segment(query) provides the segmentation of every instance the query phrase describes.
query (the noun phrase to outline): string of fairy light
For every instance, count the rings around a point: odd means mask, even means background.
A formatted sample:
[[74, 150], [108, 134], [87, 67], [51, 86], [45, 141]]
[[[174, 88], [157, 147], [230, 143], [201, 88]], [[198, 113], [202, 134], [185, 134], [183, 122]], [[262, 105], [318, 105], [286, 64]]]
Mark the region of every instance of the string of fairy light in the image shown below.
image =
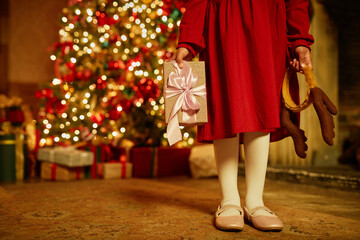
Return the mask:
[[[161, 34], [161, 27], [156, 25], [155, 18], [161, 19], [163, 25], [165, 23], [170, 31], [181, 24], [179, 19], [175, 24], [173, 19], [164, 15], [162, 10], [163, 2], [159, 0], [152, 1], [146, 0], [126, 0], [120, 1], [119, 0], [111, 2], [114, 12], [109, 17], [115, 21], [119, 20], [124, 12], [137, 13], [141, 13], [146, 12], [147, 16], [145, 19], [136, 18], [129, 13], [128, 22], [122, 23], [125, 33], [120, 34], [114, 45], [109, 45], [109, 40], [116, 31], [112, 25], [105, 24], [100, 27], [98, 19], [104, 13], [92, 7], [68, 9], [68, 11], [72, 11], [69, 17], [79, 17], [76, 19], [83, 19], [88, 24], [89, 28], [79, 28], [74, 21], [66, 16], [61, 16], [61, 20], [63, 27], [59, 30], [60, 42], [72, 42], [72, 50], [69, 45], [64, 48], [64, 58], [68, 57], [70, 62], [76, 66], [83, 64], [88, 67], [99, 67], [99, 62], [84, 61], [80, 60], [88, 57], [90, 58], [102, 53], [104, 46], [109, 46], [108, 51], [112, 51], [112, 54], [125, 62], [138, 54], [141, 50], [138, 44], [128, 44], [130, 40], [136, 37], [142, 38], [141, 45], [145, 45], [149, 49], [154, 45], [153, 41], [157, 41], [158, 34]], [[41, 138], [40, 145], [52, 145], [52, 138], [55, 143], [65, 140], [70, 140], [77, 142], [81, 140], [81, 131], [77, 128], [72, 134], [65, 129], [79, 121], [85, 121], [96, 115], [96, 104], [107, 103], [109, 99], [125, 89], [124, 84], [117, 84], [103, 72], [95, 83], [90, 84], [86, 90], [76, 91], [71, 83], [67, 82], [60, 78], [54, 78], [51, 85], [59, 87], [65, 92], [64, 97], [61, 101], [61, 104], [66, 105], [68, 101], [75, 105], [67, 112], [61, 114], [61, 121], [59, 128], [65, 130], [55, 138], [45, 137]], [[157, 58], [157, 65], [151, 72], [141, 61], [133, 61], [127, 69], [142, 81], [146, 78], [153, 78], [156, 85], [163, 80], [161, 67], [164, 62], [162, 58], [166, 51], [162, 49], [157, 51], [155, 54]], [[152, 108], [149, 113], [153, 116], [164, 110], [164, 98], [162, 97], [157, 101], [154, 99], [148, 99]], [[123, 126], [119, 126], [108, 133], [107, 137], [111, 139], [115, 137], [120, 137], [128, 130]], [[108, 132], [106, 128], [100, 126], [94, 121], [88, 134], [96, 135], [100, 131], [104, 133]], [[54, 127], [51, 119], [45, 118], [42, 122], [44, 127], [43, 132], [46, 136], [50, 134], [50, 130]], [[107, 93], [99, 99], [95, 94], [97, 84], [106, 83], [106, 87]], [[188, 145], [192, 145], [194, 140], [187, 131], [183, 135], [184, 139]], [[144, 98], [138, 98], [134, 105], [140, 108], [144, 103]], [[59, 58], [54, 54], [50, 56], [51, 61], [55, 61]], [[123, 111], [123, 107], [119, 104], [116, 108], [118, 112]], [[101, 7], [106, 7], [107, 1], [100, 1]], [[110, 126], [116, 126], [115, 120], [109, 120]], [[164, 123], [158, 122], [156, 127], [161, 128]], [[105, 117], [109, 118], [109, 112], [104, 112]], [[96, 28], [96, 31], [91, 31], [92, 28]], [[163, 137], [166, 139], [166, 132]]]

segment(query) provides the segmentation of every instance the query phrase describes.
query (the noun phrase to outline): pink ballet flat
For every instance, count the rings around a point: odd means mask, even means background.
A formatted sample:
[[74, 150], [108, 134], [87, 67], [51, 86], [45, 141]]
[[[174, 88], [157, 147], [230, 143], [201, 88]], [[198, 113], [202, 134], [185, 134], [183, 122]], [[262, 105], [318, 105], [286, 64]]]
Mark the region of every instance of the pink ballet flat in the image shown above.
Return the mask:
[[[259, 206], [249, 210], [244, 206], [244, 217], [250, 222], [251, 222], [256, 229], [266, 231], [281, 231], [283, 228], [283, 224], [282, 222], [275, 213], [274, 213], [268, 208], [264, 206]], [[272, 216], [267, 216], [261, 215], [253, 216], [253, 214], [258, 210], [265, 210], [272, 214]]]
[[[239, 206], [231, 204], [229, 204], [222, 207], [219, 204], [218, 209], [215, 214], [215, 227], [221, 230], [234, 231], [239, 231], [243, 230], [244, 226], [244, 220], [243, 209]], [[232, 208], [239, 210], [240, 214], [241, 215], [227, 216], [220, 216], [221, 213], [226, 210]]]

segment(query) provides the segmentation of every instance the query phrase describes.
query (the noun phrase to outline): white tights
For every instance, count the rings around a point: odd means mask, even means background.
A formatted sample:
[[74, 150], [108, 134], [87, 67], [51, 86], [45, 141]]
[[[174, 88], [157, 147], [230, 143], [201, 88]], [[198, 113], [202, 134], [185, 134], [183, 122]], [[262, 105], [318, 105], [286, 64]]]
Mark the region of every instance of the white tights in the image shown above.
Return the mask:
[[[245, 163], [246, 197], [245, 198], [245, 207], [250, 210], [251, 208], [264, 205], [262, 196], [264, 187], [268, 158], [270, 134], [262, 132], [245, 132], [244, 137]], [[240, 206], [240, 198], [237, 185], [238, 167], [239, 145], [239, 135], [235, 136], [237, 137], [224, 139], [214, 140], [214, 147], [216, 164], [218, 172], [218, 177], [221, 187], [222, 196], [221, 205], [232, 204]], [[223, 216], [239, 214], [237, 210], [233, 209], [229, 209], [220, 214]], [[263, 210], [259, 210], [253, 214], [256, 215], [270, 215], [269, 213]]]

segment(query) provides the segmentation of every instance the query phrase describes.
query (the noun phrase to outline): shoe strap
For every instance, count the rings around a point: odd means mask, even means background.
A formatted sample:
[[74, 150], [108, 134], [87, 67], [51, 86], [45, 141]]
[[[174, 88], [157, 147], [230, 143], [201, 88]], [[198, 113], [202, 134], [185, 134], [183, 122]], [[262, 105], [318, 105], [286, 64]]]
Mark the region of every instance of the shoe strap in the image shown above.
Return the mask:
[[275, 215], [268, 207], [264, 206], [258, 206], [253, 208], [249, 210], [248, 209], [249, 215], [253, 215], [256, 211], [260, 210], [264, 210], [267, 211], [272, 214]]
[[240, 206], [232, 204], [229, 204], [225, 205], [221, 207], [221, 205], [218, 206], [218, 209], [216, 213], [216, 216], [218, 216], [223, 212], [226, 210], [231, 209], [235, 209], [239, 210], [241, 216], [242, 214], [243, 216], [243, 210]]

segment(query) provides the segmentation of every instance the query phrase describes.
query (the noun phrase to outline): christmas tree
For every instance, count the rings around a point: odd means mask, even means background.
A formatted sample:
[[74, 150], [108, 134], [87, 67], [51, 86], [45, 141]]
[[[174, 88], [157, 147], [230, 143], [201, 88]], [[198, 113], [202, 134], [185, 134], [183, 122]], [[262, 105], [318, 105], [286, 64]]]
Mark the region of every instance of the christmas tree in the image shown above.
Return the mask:
[[[184, 9], [170, 0], [157, 1], [141, 0], [70, 0], [68, 6], [62, 10], [60, 21], [59, 41], [52, 46], [50, 50], [55, 66], [55, 77], [52, 81], [37, 92], [37, 97], [42, 99], [43, 106], [39, 113], [39, 127], [41, 131], [40, 145], [73, 144], [81, 141], [98, 140], [107, 143], [116, 143], [123, 139], [129, 139], [137, 145], [167, 145], [164, 117], [164, 100], [162, 96], [162, 70], [164, 61], [172, 56], [175, 50], [178, 29]], [[184, 141], [180, 144], [184, 146], [192, 145], [194, 141], [193, 131], [189, 130], [184, 133]]]

